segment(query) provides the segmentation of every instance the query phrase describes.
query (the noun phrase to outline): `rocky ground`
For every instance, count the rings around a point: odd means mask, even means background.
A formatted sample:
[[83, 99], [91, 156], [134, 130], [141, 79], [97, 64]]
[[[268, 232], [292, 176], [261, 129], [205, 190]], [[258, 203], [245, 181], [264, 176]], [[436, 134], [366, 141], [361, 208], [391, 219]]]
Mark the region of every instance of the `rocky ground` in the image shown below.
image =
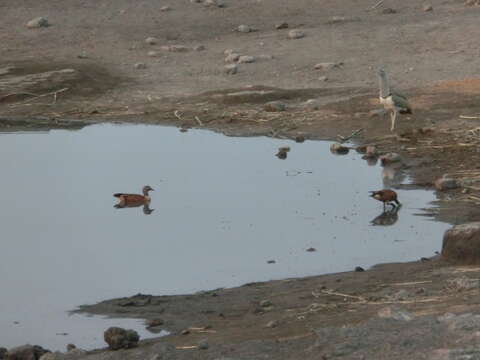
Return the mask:
[[[99, 1], [92, 3], [71, 0], [42, 2], [3, 0], [0, 5], [0, 129], [7, 132], [21, 129], [76, 128], [103, 121], [126, 121], [212, 129], [230, 135], [265, 135], [290, 138], [333, 139], [365, 129], [352, 139], [356, 145], [374, 145], [379, 154], [398, 153], [401, 159], [394, 167], [408, 172], [414, 182], [406, 187], [431, 187], [443, 176], [450, 180], [437, 183], [439, 208], [431, 211], [441, 220], [456, 223], [478, 220], [480, 196], [480, 151], [480, 87], [478, 45], [480, 8], [476, 1], [450, 0], [415, 1], [327, 0], [179, 0]], [[136, 349], [74, 355], [83, 357], [164, 359], [183, 358], [242, 359], [329, 358], [479, 358], [478, 349], [474, 348], [480, 327], [477, 316], [443, 315], [447, 313], [477, 312], [478, 268], [451, 267], [441, 259], [416, 263], [382, 266], [369, 271], [272, 282], [181, 297], [140, 296], [106, 302], [83, 310], [95, 313], [162, 319], [173, 334], [163, 339], [143, 342]], [[400, 118], [397, 131], [390, 133], [388, 123], [379, 111], [375, 70], [380, 66], [386, 67], [394, 85], [408, 95], [415, 113]], [[185, 336], [181, 331], [192, 327]]]

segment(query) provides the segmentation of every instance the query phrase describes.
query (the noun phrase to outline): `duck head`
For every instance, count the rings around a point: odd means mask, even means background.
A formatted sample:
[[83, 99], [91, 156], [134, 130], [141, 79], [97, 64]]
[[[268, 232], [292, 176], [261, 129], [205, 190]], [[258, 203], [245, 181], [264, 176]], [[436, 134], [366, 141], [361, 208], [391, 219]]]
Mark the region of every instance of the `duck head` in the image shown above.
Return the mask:
[[143, 187], [143, 195], [148, 196], [149, 191], [154, 191], [154, 189], [148, 185], [147, 185]]

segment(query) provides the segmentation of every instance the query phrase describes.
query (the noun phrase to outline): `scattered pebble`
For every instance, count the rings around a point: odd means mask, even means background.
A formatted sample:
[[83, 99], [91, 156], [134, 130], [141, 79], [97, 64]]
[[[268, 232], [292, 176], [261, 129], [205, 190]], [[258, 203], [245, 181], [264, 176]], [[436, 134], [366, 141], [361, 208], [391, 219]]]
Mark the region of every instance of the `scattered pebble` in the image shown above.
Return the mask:
[[236, 62], [241, 63], [251, 63], [255, 62], [255, 58], [254, 56], [242, 55], [244, 56], [239, 56], [238, 61]]
[[305, 140], [305, 136], [303, 135], [297, 135], [295, 138], [295, 142], [299, 143], [303, 143]]
[[181, 331], [181, 335], [186, 335], [190, 334], [190, 330], [186, 329], [185, 329]]
[[344, 146], [341, 144], [337, 143], [333, 143], [330, 148], [330, 150], [332, 153], [339, 154], [346, 154], [349, 152], [349, 148]]
[[391, 306], [393, 307], [387, 307], [379, 310], [377, 315], [381, 318], [389, 318], [400, 321], [409, 321], [413, 320], [415, 316], [411, 313], [403, 309], [396, 307]]
[[171, 7], [167, 6], [162, 6], [160, 9], [161, 12], [166, 12], [172, 10]]
[[429, 4], [425, 4], [423, 7], [423, 11], [426, 12], [434, 11], [433, 10], [433, 6]]
[[146, 69], [147, 67], [145, 63], [136, 63], [135, 65], [134, 63], [134, 68], [137, 69]]
[[263, 308], [272, 306], [273, 305], [271, 301], [269, 300], [264, 300], [260, 301], [259, 305]]
[[305, 250], [308, 252], [316, 252], [317, 250], [315, 248], [311, 247]]
[[193, 50], [196, 51], [202, 51], [206, 50], [206, 47], [203, 45], [198, 45], [194, 47]]
[[156, 57], [160, 56], [160, 53], [157, 51], [150, 51], [146, 54], [150, 57]]
[[28, 22], [26, 25], [27, 27], [31, 29], [35, 28], [46, 27], [50, 26], [50, 25], [47, 19], [43, 17], [36, 17]]
[[157, 44], [158, 40], [157, 38], [153, 37], [149, 37], [145, 39], [145, 43], [150, 44], [148, 45], [153, 45]]
[[336, 63], [334, 62], [322, 62], [324, 63], [319, 63], [315, 64], [314, 69], [319, 70], [325, 71], [341, 67], [343, 64], [343, 62]]
[[252, 28], [250, 26], [242, 24], [237, 27], [237, 31], [243, 33], [247, 33], [252, 32]]
[[328, 81], [328, 77], [326, 76], [322, 76], [318, 78], [319, 81], [323, 81], [324, 82]]
[[203, 339], [198, 342], [198, 348], [202, 350], [205, 350], [209, 348], [209, 344], [207, 340], [208, 339]]
[[436, 190], [441, 191], [445, 191], [455, 189], [459, 187], [457, 180], [444, 175], [443, 177], [436, 180], [434, 184]]
[[395, 9], [391, 8], [386, 8], [382, 10], [381, 13], [384, 14], [395, 14], [398, 12]]
[[279, 322], [275, 320], [271, 320], [273, 321], [269, 321], [266, 325], [267, 328], [274, 328], [278, 326], [279, 324]]
[[359, 266], [356, 266], [355, 268], [355, 272], [364, 272], [365, 270], [365, 269]]
[[185, 46], [181, 45], [167, 45], [159, 47], [161, 50], [173, 52], [185, 52], [189, 51], [189, 48]]
[[233, 75], [237, 73], [238, 71], [238, 65], [234, 64], [229, 64], [224, 67], [224, 71], [226, 74]]
[[104, 333], [104, 340], [108, 345], [110, 350], [118, 350], [124, 348], [129, 348], [137, 346], [138, 342], [140, 338], [137, 332], [133, 330], [127, 330], [122, 328], [116, 327], [109, 327]]
[[237, 53], [232, 52], [226, 56], [224, 60], [226, 63], [230, 63], [237, 62], [241, 56]]
[[283, 23], [276, 24], [275, 27], [278, 30], [283, 29], [287, 29], [289, 26], [289, 24], [285, 22], [281, 22]]
[[266, 103], [264, 106], [264, 110], [268, 112], [281, 112], [286, 110], [286, 104], [280, 101], [273, 101]]
[[297, 39], [304, 38], [306, 35], [304, 31], [296, 29], [295, 29], [288, 31], [288, 38], [291, 39]]

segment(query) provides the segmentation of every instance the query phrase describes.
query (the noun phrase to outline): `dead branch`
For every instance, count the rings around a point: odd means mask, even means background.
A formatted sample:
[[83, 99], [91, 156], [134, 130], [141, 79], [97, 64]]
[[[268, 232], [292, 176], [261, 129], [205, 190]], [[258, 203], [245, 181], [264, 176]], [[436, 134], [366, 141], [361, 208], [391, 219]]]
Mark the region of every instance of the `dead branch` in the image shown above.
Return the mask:
[[480, 119], [480, 117], [478, 116], [472, 116], [460, 115], [459, 117], [463, 119]]
[[55, 91], [43, 94], [32, 96], [34, 97], [15, 103], [10, 105], [13, 106], [23, 104], [24, 104], [32, 100], [48, 96], [53, 95], [56, 103], [57, 94], [67, 91], [70, 88], [62, 88], [62, 89]]
[[175, 110], [174, 113], [175, 117], [181, 121], [183, 121], [183, 118], [179, 115], [179, 111], [177, 110]]
[[379, 1], [374, 5], [368, 9], [367, 10], [367, 11], [371, 11], [376, 9], [377, 8], [381, 5], [383, 4], [384, 0], [381, 0]]
[[200, 120], [198, 116], [195, 116], [195, 119], [199, 125], [200, 126], [204, 126], [204, 125], [201, 120]]
[[352, 132], [351, 135], [350, 135], [346, 137], [340, 136], [342, 135], [337, 135], [337, 139], [338, 138], [340, 143], [343, 143], [351, 139], [359, 134], [364, 131], [364, 128], [360, 128]]

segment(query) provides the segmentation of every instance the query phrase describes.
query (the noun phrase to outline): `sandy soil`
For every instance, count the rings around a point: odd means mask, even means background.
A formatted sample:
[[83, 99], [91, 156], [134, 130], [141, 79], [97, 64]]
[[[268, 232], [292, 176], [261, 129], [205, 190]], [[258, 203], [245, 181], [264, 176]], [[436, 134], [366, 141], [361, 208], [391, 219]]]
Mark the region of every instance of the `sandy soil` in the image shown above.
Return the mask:
[[[4, 0], [0, 4], [0, 130], [11, 131], [23, 128], [77, 128], [102, 121], [125, 121], [207, 128], [230, 135], [264, 135], [293, 138], [301, 135], [308, 139], [335, 139], [338, 134], [345, 136], [360, 128], [366, 129], [353, 140], [357, 145], [375, 144], [381, 152], [399, 152], [403, 160], [400, 167], [412, 176], [412, 187], [431, 187], [436, 178], [446, 174], [459, 179], [462, 186], [456, 190], [438, 193], [440, 207], [433, 215], [452, 224], [479, 219], [479, 145], [480, 96], [480, 60], [478, 47], [480, 7], [467, 7], [461, 0], [430, 0], [433, 11], [424, 11], [419, 0], [385, 1], [373, 10], [374, 0], [225, 0], [225, 8], [182, 0], [97, 1], [93, 3], [70, 0], [41, 2]], [[297, 358], [451, 358], [463, 355], [433, 350], [446, 347], [461, 347], [475, 343], [475, 336], [461, 332], [449, 321], [438, 321], [437, 315], [447, 311], [462, 312], [477, 310], [478, 289], [451, 290], [448, 281], [463, 271], [434, 260], [410, 264], [393, 264], [362, 273], [350, 273], [259, 284], [183, 297], [135, 297], [122, 306], [123, 298], [84, 309], [93, 313], [151, 318], [161, 316], [174, 334], [164, 339], [145, 342], [136, 350], [89, 355], [117, 358], [148, 358], [163, 351], [163, 358], [270, 358], [274, 359]], [[394, 86], [408, 95], [415, 112], [400, 119], [397, 131], [390, 133], [388, 120], [371, 113], [379, 108], [375, 72], [378, 66], [387, 67]], [[253, 63], [239, 64], [236, 75], [225, 74], [225, 49], [256, 57]], [[393, 303], [416, 315], [409, 321], [378, 318], [378, 310]], [[266, 112], [263, 104], [276, 99], [288, 105], [285, 112]], [[201, 338], [208, 338], [210, 349], [175, 350], [175, 346], [195, 345]], [[39, 15], [47, 18], [51, 26], [31, 29], [24, 25]], [[315, 63], [332, 62], [340, 65], [328, 70], [316, 70]], [[300, 39], [288, 39], [290, 29], [300, 29], [307, 35]], [[191, 330], [189, 335], [177, 335], [183, 328], [212, 326], [208, 330]], [[408, 289], [407, 300], [392, 299], [398, 289]], [[246, 34], [234, 30], [243, 23], [257, 30]], [[259, 303], [263, 298], [272, 301], [273, 307], [261, 310]], [[391, 338], [384, 329], [397, 332], [398, 342]], [[144, 42], [149, 36], [158, 39], [154, 46]], [[282, 21], [290, 24], [288, 29], [275, 29]], [[277, 327], [265, 328], [268, 321], [278, 321]], [[353, 296], [327, 295], [326, 290]], [[353, 347], [342, 345], [349, 336]], [[174, 44], [184, 51], [169, 51]], [[387, 8], [394, 8], [396, 13], [384, 13]], [[480, 325], [471, 325], [474, 335]], [[467, 275], [478, 276], [476, 268]], [[193, 49], [201, 44], [205, 50]]]

